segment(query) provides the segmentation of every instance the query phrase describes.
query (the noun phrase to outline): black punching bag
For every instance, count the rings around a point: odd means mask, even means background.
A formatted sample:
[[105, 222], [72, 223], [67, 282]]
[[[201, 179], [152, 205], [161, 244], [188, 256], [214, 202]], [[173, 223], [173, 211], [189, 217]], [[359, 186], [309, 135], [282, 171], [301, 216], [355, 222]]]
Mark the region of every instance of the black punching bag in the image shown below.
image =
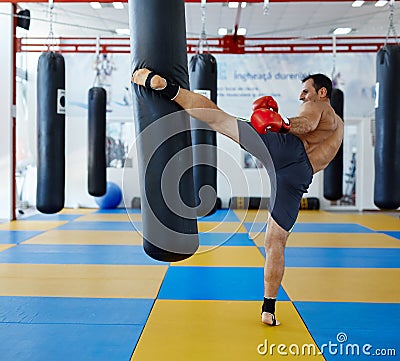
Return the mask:
[[[331, 201], [336, 201], [342, 198], [343, 194], [343, 142], [335, 157], [324, 170], [324, 198], [325, 198]], [[335, 111], [335, 112], [343, 121], [344, 97], [343, 92], [339, 89], [333, 88], [331, 96], [331, 105]]]
[[377, 77], [376, 92], [376, 107], [375, 111], [376, 127], [375, 158], [375, 171], [374, 202], [376, 206], [382, 209], [397, 209], [400, 205], [400, 95], [400, 46], [396, 45], [386, 45], [379, 50], [377, 55], [376, 70]]
[[88, 193], [94, 197], [103, 196], [106, 192], [106, 92], [104, 88], [100, 87], [94, 87], [89, 90], [88, 97]]
[[[196, 252], [199, 244], [197, 229], [197, 216], [195, 206], [193, 176], [193, 158], [192, 154], [189, 117], [176, 103], [157, 93], [140, 86], [133, 85], [133, 92], [135, 115], [136, 142], [141, 193], [141, 203], [143, 234], [143, 246], [146, 253], [153, 258], [162, 261], [177, 261], [187, 258]], [[187, 63], [184, 0], [129, 0], [132, 65], [132, 72], [136, 69], [145, 67], [150, 68], [184, 88], [189, 89], [189, 81]]]
[[36, 206], [40, 212], [52, 214], [58, 212], [64, 207], [65, 171], [65, 67], [63, 55], [50, 52], [41, 54], [38, 61], [37, 84], [37, 133], [38, 137], [37, 150], [37, 183]]
[[[209, 215], [215, 212], [217, 208], [217, 161], [216, 132], [212, 130], [207, 124], [191, 117], [191, 132], [193, 148], [193, 156], [194, 166], [193, 170], [194, 180], [195, 197], [198, 216], [204, 216]], [[217, 65], [216, 60], [212, 54], [197, 54], [191, 57], [189, 68], [189, 72], [190, 86], [192, 91], [197, 92], [209, 98], [215, 103], [217, 103]]]

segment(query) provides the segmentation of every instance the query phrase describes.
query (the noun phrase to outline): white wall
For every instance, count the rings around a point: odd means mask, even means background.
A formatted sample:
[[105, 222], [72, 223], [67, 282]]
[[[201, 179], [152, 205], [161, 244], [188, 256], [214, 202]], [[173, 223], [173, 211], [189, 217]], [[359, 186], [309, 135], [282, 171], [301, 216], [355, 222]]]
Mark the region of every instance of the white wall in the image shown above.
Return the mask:
[[[358, 118], [345, 118], [345, 126], [356, 126], [356, 186], [356, 200], [354, 206], [336, 205], [335, 202], [331, 203], [323, 198], [323, 171], [319, 175], [321, 180], [320, 191], [321, 208], [329, 210], [378, 210], [373, 201], [374, 197], [374, 176], [375, 172], [374, 163], [374, 150], [372, 129], [373, 123], [372, 125], [373, 117], [362, 117]], [[344, 164], [344, 173], [348, 172], [348, 164]], [[346, 147], [346, 141], [344, 145]], [[346, 186], [344, 182], [344, 187]]]
[[358, 124], [359, 134], [358, 140], [360, 145], [360, 152], [357, 153], [357, 162], [361, 165], [357, 169], [357, 182], [356, 186], [361, 190], [357, 194], [359, 203], [358, 208], [362, 210], [378, 209], [374, 203], [374, 184], [375, 174], [374, 151], [372, 125], [372, 118], [365, 118], [360, 120]]
[[12, 209], [12, 171], [12, 111], [13, 63], [12, 59], [13, 53], [13, 17], [2, 14], [13, 14], [13, 9], [11, 3], [0, 3], [0, 31], [0, 47], [1, 51], [0, 62], [0, 77], [1, 81], [0, 94], [0, 175], [1, 182], [0, 191], [0, 219], [12, 219], [13, 210]]

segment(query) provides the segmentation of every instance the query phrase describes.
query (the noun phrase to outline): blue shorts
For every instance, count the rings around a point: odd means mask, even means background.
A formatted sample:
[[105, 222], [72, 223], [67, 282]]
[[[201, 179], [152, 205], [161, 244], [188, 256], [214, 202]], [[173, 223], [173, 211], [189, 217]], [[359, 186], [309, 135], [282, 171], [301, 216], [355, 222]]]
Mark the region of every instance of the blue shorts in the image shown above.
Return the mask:
[[307, 192], [308, 188], [312, 181], [313, 177], [313, 170], [305, 150], [303, 143], [299, 138], [292, 134], [284, 134], [269, 132], [265, 135], [257, 133], [249, 122], [238, 120], [239, 136], [240, 145], [246, 150], [261, 161], [265, 167], [269, 175], [271, 183], [270, 213], [272, 217], [281, 227], [287, 231], [291, 230], [297, 218], [303, 194]]

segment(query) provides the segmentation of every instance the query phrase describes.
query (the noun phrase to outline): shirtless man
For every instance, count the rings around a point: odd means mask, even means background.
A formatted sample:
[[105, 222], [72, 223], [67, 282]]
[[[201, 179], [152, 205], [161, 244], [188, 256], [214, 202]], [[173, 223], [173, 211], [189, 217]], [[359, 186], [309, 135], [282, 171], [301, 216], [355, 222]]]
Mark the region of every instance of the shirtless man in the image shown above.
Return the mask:
[[[298, 117], [283, 118], [278, 112], [278, 105], [272, 97], [266, 96], [256, 100], [253, 104], [253, 113], [249, 123], [226, 113], [206, 97], [181, 88], [147, 69], [138, 69], [132, 76], [132, 82], [154, 90], [176, 102], [192, 116], [207, 123], [212, 129], [229, 137], [262, 161], [265, 152], [272, 160], [276, 185], [271, 185], [275, 195], [275, 201], [268, 219], [265, 240], [266, 260], [264, 270], [264, 300], [261, 313], [263, 323], [274, 326], [279, 324], [275, 317], [275, 303], [284, 272], [284, 251], [288, 237], [297, 217], [302, 196], [307, 190], [315, 173], [325, 168], [335, 156], [342, 142], [344, 125], [342, 121], [330, 105], [332, 86], [331, 80], [323, 74], [313, 74], [303, 79], [302, 88], [299, 98], [302, 102]], [[251, 148], [258, 138], [262, 140], [263, 150]], [[268, 160], [263, 162], [268, 170], [272, 164]]]

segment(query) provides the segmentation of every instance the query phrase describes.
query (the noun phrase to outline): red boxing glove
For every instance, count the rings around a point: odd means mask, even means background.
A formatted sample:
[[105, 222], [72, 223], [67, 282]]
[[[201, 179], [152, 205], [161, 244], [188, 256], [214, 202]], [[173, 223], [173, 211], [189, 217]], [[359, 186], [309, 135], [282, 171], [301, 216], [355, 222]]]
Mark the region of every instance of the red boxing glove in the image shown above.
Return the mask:
[[274, 132], [284, 133], [288, 133], [290, 129], [290, 123], [288, 118], [283, 118], [277, 113], [268, 109], [262, 108], [260, 109], [256, 109], [253, 113], [250, 119], [253, 126], [256, 131], [261, 134], [265, 134], [269, 131]]
[[265, 108], [268, 109], [278, 112], [278, 105], [274, 98], [271, 96], [262, 96], [264, 97], [259, 98], [253, 102], [253, 106], [252, 107], [253, 111], [257, 109]]

